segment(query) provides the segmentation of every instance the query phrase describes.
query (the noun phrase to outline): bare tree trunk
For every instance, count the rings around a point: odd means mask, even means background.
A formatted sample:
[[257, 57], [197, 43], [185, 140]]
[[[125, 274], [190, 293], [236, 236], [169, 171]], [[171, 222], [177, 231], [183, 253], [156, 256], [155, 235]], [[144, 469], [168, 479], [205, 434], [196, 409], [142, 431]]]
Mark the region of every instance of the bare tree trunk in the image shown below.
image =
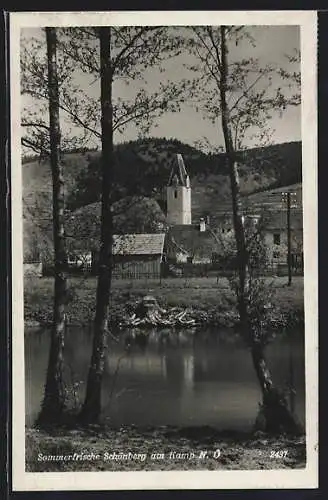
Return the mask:
[[94, 325], [94, 333], [92, 357], [88, 376], [85, 401], [80, 416], [83, 421], [88, 423], [95, 422], [99, 419], [101, 411], [101, 389], [107, 343], [109, 304], [112, 274], [112, 252], [113, 224], [111, 206], [111, 192], [113, 176], [113, 155], [112, 96], [112, 76], [110, 42], [111, 27], [99, 28], [100, 36], [101, 95], [102, 156], [102, 194], [101, 235], [96, 302], [96, 311]]
[[54, 313], [49, 360], [42, 408], [38, 419], [38, 423], [58, 422], [61, 418], [65, 409], [65, 393], [63, 381], [63, 357], [65, 326], [65, 306], [67, 289], [66, 270], [66, 251], [64, 229], [64, 187], [63, 170], [60, 159], [60, 140], [59, 97], [57, 69], [57, 41], [55, 28], [46, 28], [48, 67], [48, 84], [50, 128], [50, 156], [53, 190], [53, 225], [54, 247], [54, 271], [55, 275], [54, 294]]
[[226, 34], [226, 26], [220, 26], [221, 48], [221, 59], [220, 64], [221, 68], [220, 94], [221, 106], [221, 118], [230, 177], [232, 199], [233, 221], [237, 252], [238, 270], [237, 302], [242, 332], [251, 350], [253, 364], [261, 389], [263, 402], [262, 409], [262, 414], [264, 421], [264, 429], [271, 432], [283, 430], [294, 432], [300, 430], [289, 411], [286, 402], [278, 390], [274, 388], [271, 375], [266, 363], [264, 352], [264, 347], [256, 332], [249, 313], [248, 302], [248, 258], [244, 226], [241, 213], [240, 186], [237, 166], [231, 132], [229, 111], [226, 98], [228, 73]]
[[224, 136], [226, 153], [229, 170], [231, 189], [234, 232], [236, 241], [237, 255], [238, 277], [239, 281], [237, 291], [237, 300], [241, 323], [244, 331], [248, 333], [248, 318], [245, 292], [246, 294], [247, 262], [246, 240], [241, 211], [240, 188], [238, 171], [230, 126], [230, 120], [229, 111], [226, 99], [228, 70], [225, 26], [220, 26], [221, 50], [221, 76], [220, 87], [221, 115], [222, 127]]
[[261, 429], [271, 433], [277, 433], [286, 432], [294, 434], [298, 434], [303, 432], [302, 427], [294, 416], [289, 408], [288, 403], [285, 397], [273, 384], [270, 372], [267, 366], [264, 353], [264, 346], [259, 342], [253, 342], [251, 349], [253, 364], [255, 370], [259, 381], [262, 393], [262, 404], [257, 419], [256, 425]]

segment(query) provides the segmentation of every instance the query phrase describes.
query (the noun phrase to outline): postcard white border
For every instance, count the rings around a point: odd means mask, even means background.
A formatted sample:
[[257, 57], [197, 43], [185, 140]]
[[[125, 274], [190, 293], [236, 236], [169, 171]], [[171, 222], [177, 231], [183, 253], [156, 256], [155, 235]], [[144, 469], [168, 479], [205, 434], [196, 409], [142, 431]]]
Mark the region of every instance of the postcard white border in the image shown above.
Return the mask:
[[[12, 463], [12, 483], [14, 491], [88, 490], [205, 489], [295, 488], [316, 488], [318, 484], [318, 301], [317, 214], [317, 13], [313, 11], [249, 11], [243, 12], [211, 11], [119, 12], [54, 12], [10, 13], [10, 22], [11, 136], [12, 188], [12, 291], [13, 418], [12, 427], [13, 448]], [[301, 29], [302, 108], [303, 203], [305, 265], [304, 278], [305, 296], [306, 404], [307, 468], [297, 470], [241, 471], [105, 472], [25, 473], [25, 402], [24, 369], [23, 262], [22, 192], [20, 118], [20, 28], [47, 26], [109, 25], [194, 25], [235, 24], [264, 25], [299, 25]]]

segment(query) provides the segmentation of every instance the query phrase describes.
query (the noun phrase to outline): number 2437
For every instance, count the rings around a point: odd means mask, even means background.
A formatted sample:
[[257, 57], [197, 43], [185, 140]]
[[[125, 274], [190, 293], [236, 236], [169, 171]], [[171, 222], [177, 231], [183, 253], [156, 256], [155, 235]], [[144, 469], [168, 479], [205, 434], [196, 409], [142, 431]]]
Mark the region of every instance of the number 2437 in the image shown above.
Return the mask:
[[289, 450], [271, 450], [270, 453], [270, 458], [283, 458], [287, 457], [288, 451]]

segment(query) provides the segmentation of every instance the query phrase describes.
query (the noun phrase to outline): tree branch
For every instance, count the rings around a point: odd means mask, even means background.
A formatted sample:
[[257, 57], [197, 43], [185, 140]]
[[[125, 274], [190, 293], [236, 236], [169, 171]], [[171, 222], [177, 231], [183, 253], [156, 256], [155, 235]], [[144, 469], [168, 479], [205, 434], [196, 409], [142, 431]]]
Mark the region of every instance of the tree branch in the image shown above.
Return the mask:
[[31, 122], [23, 121], [21, 124], [22, 127], [37, 127], [45, 129], [49, 132], [49, 126], [46, 125], [41, 123], [35, 122]]
[[238, 98], [230, 109], [230, 113], [235, 109], [243, 98], [247, 97], [248, 92], [253, 88], [266, 73], [262, 72], [249, 86], [248, 88], [243, 91], [242, 95]]
[[192, 28], [193, 30], [193, 31], [199, 39], [205, 48], [208, 54], [212, 55], [211, 56], [214, 60], [215, 62], [215, 58], [214, 58], [210, 47], [208, 46], [203, 38], [197, 30], [196, 28]]
[[61, 109], [70, 115], [73, 119], [74, 120], [85, 129], [94, 134], [97, 138], [101, 138], [101, 133], [96, 130], [88, 125], [82, 120], [79, 117], [73, 110], [68, 107], [66, 107], [68, 104], [69, 107], [69, 105], [66, 101], [66, 106], [65, 106], [61, 103], [60, 106]]
[[139, 38], [146, 32], [148, 28], [146, 27], [142, 27], [139, 32], [136, 33], [123, 49], [119, 52], [115, 58], [115, 61], [112, 62], [113, 74], [119, 62], [124, 55], [133, 45], [135, 41]]
[[219, 71], [221, 71], [221, 60], [218, 47], [216, 42], [215, 44], [215, 42], [213, 34], [212, 27], [208, 26], [207, 29], [208, 34], [210, 38], [212, 45], [215, 51], [216, 57], [216, 59], [218, 66]]
[[21, 140], [22, 145], [30, 149], [31, 149], [37, 153], [42, 153], [48, 156], [49, 156], [50, 152], [42, 147], [43, 146], [39, 145], [36, 143], [25, 137], [24, 136]]

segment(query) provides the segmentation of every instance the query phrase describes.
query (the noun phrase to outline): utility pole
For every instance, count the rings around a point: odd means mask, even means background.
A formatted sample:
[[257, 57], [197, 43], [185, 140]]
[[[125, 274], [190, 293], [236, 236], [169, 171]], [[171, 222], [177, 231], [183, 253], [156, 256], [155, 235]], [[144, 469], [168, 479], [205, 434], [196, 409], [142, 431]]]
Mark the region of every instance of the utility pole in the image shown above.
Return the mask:
[[288, 275], [288, 286], [291, 286], [292, 280], [292, 269], [291, 248], [291, 195], [296, 195], [296, 193], [288, 191], [282, 193], [283, 197], [287, 204], [287, 253]]
[[291, 200], [291, 193], [287, 191], [287, 251], [288, 273], [288, 286], [291, 286], [292, 278], [292, 272], [291, 253], [291, 226], [290, 222]]

